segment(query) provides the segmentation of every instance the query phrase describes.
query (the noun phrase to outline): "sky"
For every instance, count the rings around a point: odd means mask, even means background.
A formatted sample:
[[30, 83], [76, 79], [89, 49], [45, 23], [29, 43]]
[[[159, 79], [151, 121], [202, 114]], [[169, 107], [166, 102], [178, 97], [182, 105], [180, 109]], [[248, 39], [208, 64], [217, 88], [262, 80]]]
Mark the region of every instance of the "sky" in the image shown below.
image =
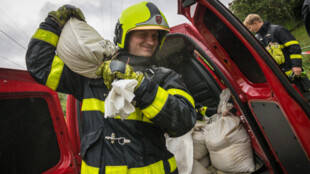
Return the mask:
[[[65, 4], [71, 4], [81, 9], [86, 19], [87, 23], [100, 33], [104, 39], [113, 40], [114, 28], [121, 11], [132, 5], [144, 0], [27, 0], [23, 1], [17, 0], [2, 0], [0, 8], [0, 67], [4, 68], [21, 69], [26, 70], [25, 60], [25, 56], [28, 44], [33, 34], [47, 15], [49, 11], [54, 10]], [[163, 12], [167, 19], [170, 26], [174, 26], [189, 21], [183, 16], [177, 14], [177, 0], [148, 0], [158, 6], [159, 9]], [[227, 7], [232, 0], [218, 0], [221, 2]]]

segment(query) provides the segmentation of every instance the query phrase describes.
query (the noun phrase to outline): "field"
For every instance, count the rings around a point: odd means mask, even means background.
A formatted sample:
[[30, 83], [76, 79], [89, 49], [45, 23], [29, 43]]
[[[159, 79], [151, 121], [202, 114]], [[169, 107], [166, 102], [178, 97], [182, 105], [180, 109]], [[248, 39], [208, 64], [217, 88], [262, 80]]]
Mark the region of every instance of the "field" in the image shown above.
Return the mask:
[[[304, 25], [301, 25], [295, 29], [291, 32], [295, 37], [298, 42], [299, 42], [302, 49], [302, 52], [310, 51], [310, 38], [307, 33]], [[310, 54], [302, 54], [303, 60], [303, 67], [307, 73], [308, 77], [310, 77]]]

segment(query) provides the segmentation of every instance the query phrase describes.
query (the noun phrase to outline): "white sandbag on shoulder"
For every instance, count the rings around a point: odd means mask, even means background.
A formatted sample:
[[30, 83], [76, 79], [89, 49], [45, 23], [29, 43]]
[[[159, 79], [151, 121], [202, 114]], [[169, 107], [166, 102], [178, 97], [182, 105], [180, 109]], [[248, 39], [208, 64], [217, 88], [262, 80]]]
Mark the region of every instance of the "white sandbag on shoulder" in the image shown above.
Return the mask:
[[[223, 116], [220, 114], [214, 114], [208, 121], [205, 127], [205, 142], [208, 149], [212, 165], [216, 168], [222, 171], [227, 172], [235, 173], [244, 172], [253, 172], [255, 168], [253, 154], [250, 139], [245, 129], [242, 125], [239, 117], [233, 115]], [[227, 108], [231, 106], [225, 106], [225, 102], [222, 102], [221, 108], [219, 113], [228, 112]], [[221, 100], [228, 100], [229, 96], [226, 90], [220, 96]]]
[[178, 169], [179, 174], [191, 174], [193, 165], [193, 145], [192, 134], [192, 130], [182, 136], [174, 138], [170, 138], [167, 134], [166, 137], [166, 141], [167, 149], [172, 153], [176, 156], [175, 157]]
[[115, 45], [110, 41], [105, 39], [92, 27], [85, 22], [79, 20], [75, 18], [71, 18], [65, 25], [63, 29], [60, 37], [58, 42], [56, 51], [61, 60], [73, 71], [79, 74], [89, 78], [98, 78], [95, 73], [101, 64], [104, 58], [112, 56], [115, 53], [116, 49]]

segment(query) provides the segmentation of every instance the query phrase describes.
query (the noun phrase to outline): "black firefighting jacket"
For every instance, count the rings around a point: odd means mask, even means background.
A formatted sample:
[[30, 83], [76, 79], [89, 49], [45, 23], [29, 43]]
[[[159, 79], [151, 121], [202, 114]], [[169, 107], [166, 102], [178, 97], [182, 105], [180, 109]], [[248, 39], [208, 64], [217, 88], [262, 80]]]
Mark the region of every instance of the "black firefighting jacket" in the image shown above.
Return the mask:
[[281, 26], [277, 25], [273, 25], [268, 22], [269, 21], [264, 21], [264, 23], [260, 29], [255, 36], [258, 39], [262, 46], [266, 47], [268, 46], [270, 42], [280, 44], [281, 46], [282, 51], [285, 57], [285, 62], [278, 66], [285, 72], [291, 70], [293, 66], [294, 67], [302, 67], [302, 61], [301, 50], [300, 46], [298, 42], [290, 32], [285, 28]]
[[[56, 91], [71, 94], [82, 102], [82, 119], [81, 148], [82, 162], [81, 173], [106, 173], [111, 174], [142, 173], [178, 173], [174, 156], [166, 149], [164, 133], [166, 133], [172, 137], [181, 136], [190, 130], [194, 125], [196, 120], [194, 104], [193, 98], [188, 94], [188, 91], [180, 75], [169, 69], [160, 67], [152, 66], [152, 59], [137, 57], [127, 54], [120, 54], [119, 60], [128, 62], [136, 70], [145, 72], [145, 77], [138, 89], [135, 92], [136, 109], [134, 113], [130, 114], [127, 119], [121, 121], [120, 117], [112, 118], [104, 118], [104, 103], [109, 91], [103, 82], [103, 79], [90, 79], [75, 73], [68, 68], [55, 53], [57, 44], [61, 31], [53, 21], [46, 17], [45, 22], [41, 23], [39, 28], [33, 36], [29, 44], [26, 56], [27, 69], [35, 80], [43, 84]], [[111, 140], [113, 137], [115, 141]]]

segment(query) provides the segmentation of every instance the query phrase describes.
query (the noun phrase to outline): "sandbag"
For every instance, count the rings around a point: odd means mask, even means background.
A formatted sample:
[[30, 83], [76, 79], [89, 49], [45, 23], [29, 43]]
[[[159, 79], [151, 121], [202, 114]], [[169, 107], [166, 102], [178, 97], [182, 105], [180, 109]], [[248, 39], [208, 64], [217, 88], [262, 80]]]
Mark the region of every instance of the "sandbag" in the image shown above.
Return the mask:
[[222, 115], [226, 115], [233, 107], [234, 106], [230, 103], [229, 102], [229, 101], [231, 94], [230, 92], [227, 88], [223, 90], [220, 95], [220, 101], [218, 107], [217, 113], [222, 113]]
[[203, 158], [207, 155], [208, 155], [208, 151], [206, 146], [205, 143], [204, 129], [205, 125], [203, 122], [197, 122], [194, 128], [194, 130], [192, 134], [193, 144], [193, 149], [194, 153], [193, 155], [194, 159], [199, 160]]
[[73, 71], [79, 74], [89, 78], [99, 78], [95, 73], [101, 64], [104, 58], [112, 56], [116, 51], [116, 46], [110, 41], [105, 39], [92, 27], [85, 22], [79, 20], [75, 18], [71, 18], [65, 25], [60, 36], [57, 46], [56, 52], [60, 59]]
[[201, 159], [197, 161], [204, 166], [206, 168], [210, 166], [211, 165], [211, 161], [209, 155], [206, 155]]
[[194, 160], [193, 165], [193, 169], [191, 174], [208, 174], [206, 168], [196, 160]]
[[[245, 129], [242, 125], [239, 117], [235, 116], [231, 114], [227, 116], [222, 116], [222, 114], [215, 114], [208, 120], [205, 129], [205, 142], [208, 149], [212, 165], [216, 168], [222, 171], [227, 172], [235, 173], [242, 172], [253, 172], [255, 168], [253, 154], [250, 139]], [[228, 90], [224, 90], [221, 94], [220, 99], [221, 99], [219, 107], [218, 113], [228, 112], [230, 107], [227, 102], [230, 96], [230, 92]]]
[[176, 156], [175, 157], [178, 169], [179, 174], [191, 174], [193, 165], [193, 145], [192, 134], [192, 130], [182, 136], [174, 138], [170, 138], [167, 134], [166, 137], [166, 141], [167, 149], [172, 153]]

